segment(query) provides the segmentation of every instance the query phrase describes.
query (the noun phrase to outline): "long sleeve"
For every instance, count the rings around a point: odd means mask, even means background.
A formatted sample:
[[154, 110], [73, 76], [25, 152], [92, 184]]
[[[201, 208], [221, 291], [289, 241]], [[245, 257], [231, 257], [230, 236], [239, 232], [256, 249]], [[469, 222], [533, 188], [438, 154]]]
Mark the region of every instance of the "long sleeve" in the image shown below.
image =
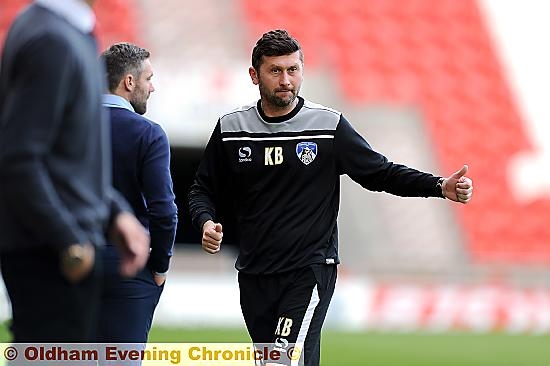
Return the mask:
[[125, 212], [132, 212], [132, 210], [122, 195], [117, 191], [113, 188], [109, 188], [107, 191], [108, 198], [110, 211], [109, 216], [108, 225], [108, 229], [111, 229], [115, 219], [120, 213]]
[[80, 82], [74, 68], [75, 60], [72, 49], [64, 40], [46, 34], [33, 40], [20, 50], [11, 73], [10, 88], [2, 102], [0, 140], [0, 177], [1, 193], [8, 209], [34, 238], [41, 240], [45, 239], [58, 249], [74, 243], [85, 242], [89, 239], [67, 207], [63, 203], [52, 179], [45, 157], [51, 153], [53, 145], [58, 142], [60, 131], [68, 126], [63, 125], [63, 116], [66, 108], [70, 107], [70, 98], [74, 97], [73, 87]]
[[336, 163], [339, 174], [346, 174], [356, 182], [365, 188], [374, 191], [384, 191], [398, 196], [419, 197], [441, 197], [441, 191], [436, 185], [439, 177], [388, 161], [386, 157], [372, 149], [362, 136], [357, 133], [342, 115], [335, 133], [335, 151]]
[[150, 269], [156, 272], [162, 273], [168, 270], [176, 233], [177, 221], [177, 209], [170, 170], [170, 152], [169, 143], [166, 134], [159, 125], [151, 124], [148, 146], [142, 164], [141, 175], [142, 193], [146, 202], [151, 242], [151, 252], [149, 262]]
[[[195, 180], [190, 189], [189, 196], [189, 207], [193, 225], [200, 231], [202, 231], [202, 226], [206, 221], [215, 219], [217, 211], [220, 207], [222, 199], [224, 172], [226, 168], [222, 143], [220, 122], [218, 122], [207, 145], [196, 175]], [[229, 182], [224, 183], [229, 185]]]

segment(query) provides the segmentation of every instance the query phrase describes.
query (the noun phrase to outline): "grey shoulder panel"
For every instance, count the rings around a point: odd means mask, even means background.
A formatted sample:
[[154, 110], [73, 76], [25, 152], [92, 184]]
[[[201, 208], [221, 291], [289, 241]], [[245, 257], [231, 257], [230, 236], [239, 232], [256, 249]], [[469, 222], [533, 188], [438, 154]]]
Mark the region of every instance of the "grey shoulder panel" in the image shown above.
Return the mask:
[[244, 106], [224, 115], [220, 118], [221, 130], [222, 133], [236, 133], [240, 132], [253, 133], [264, 133], [268, 134], [281, 133], [291, 133], [320, 130], [327, 131], [336, 130], [340, 117], [341, 113], [335, 110], [306, 100], [301, 110], [293, 117], [286, 121], [275, 123], [270, 123], [263, 120], [258, 111], [255, 103]]
[[236, 109], [224, 115], [220, 119], [220, 125], [222, 133], [229, 132], [252, 132], [258, 123], [261, 119], [258, 112], [256, 107], [256, 103], [252, 103]]

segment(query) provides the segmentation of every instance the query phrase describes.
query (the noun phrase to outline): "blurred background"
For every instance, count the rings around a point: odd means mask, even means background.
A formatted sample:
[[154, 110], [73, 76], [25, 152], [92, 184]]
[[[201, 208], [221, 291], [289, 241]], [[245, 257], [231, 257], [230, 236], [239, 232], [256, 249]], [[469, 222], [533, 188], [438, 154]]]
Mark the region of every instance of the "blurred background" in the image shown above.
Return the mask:
[[[241, 315], [234, 263], [237, 250], [229, 226], [222, 251], [213, 257], [201, 251], [199, 233], [191, 227], [187, 204], [187, 193], [207, 141], [219, 115], [260, 97], [248, 76], [252, 47], [267, 29], [285, 28], [301, 41], [305, 56], [305, 79], [301, 93], [305, 98], [340, 110], [373, 147], [394, 161], [446, 177], [466, 163], [476, 190], [471, 204], [464, 206], [436, 199], [405, 199], [366, 191], [346, 177], [342, 178], [341, 208], [339, 220], [341, 264], [337, 288], [328, 314], [323, 341], [323, 365], [550, 365], [550, 111], [545, 88], [550, 84], [549, 2], [539, 0], [200, 0], [96, 0], [98, 34], [102, 51], [114, 42], [129, 41], [151, 50], [154, 71], [154, 88], [146, 116], [165, 127], [172, 147], [172, 171], [180, 216], [175, 254], [166, 287], [156, 312], [151, 341], [248, 341]], [[0, 45], [13, 18], [29, 0], [0, 0]], [[0, 314], [4, 320], [10, 317], [6, 295], [1, 295]]]

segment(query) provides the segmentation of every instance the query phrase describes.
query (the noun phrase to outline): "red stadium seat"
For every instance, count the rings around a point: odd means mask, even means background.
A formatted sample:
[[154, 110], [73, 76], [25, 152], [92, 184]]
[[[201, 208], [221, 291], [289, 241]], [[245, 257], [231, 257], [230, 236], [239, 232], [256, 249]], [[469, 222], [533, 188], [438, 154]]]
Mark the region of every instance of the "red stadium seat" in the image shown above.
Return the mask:
[[[130, 0], [97, 0], [94, 9], [96, 13], [97, 21], [96, 33], [99, 37], [100, 49], [107, 47], [111, 43], [123, 41], [135, 42], [137, 37], [137, 21], [138, 17], [134, 14], [134, 3]], [[2, 0], [0, 16], [0, 44], [3, 43], [6, 32], [17, 13], [26, 5], [30, 3], [30, 0]]]

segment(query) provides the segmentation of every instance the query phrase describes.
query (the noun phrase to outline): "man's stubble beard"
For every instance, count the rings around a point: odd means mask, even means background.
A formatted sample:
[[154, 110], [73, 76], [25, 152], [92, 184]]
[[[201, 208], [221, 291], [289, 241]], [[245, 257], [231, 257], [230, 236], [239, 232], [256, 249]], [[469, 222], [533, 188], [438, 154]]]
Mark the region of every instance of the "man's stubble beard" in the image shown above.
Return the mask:
[[133, 94], [130, 100], [130, 103], [134, 109], [135, 112], [141, 115], [145, 114], [147, 109], [147, 104], [148, 96], [143, 95], [139, 95], [139, 93]]
[[[289, 90], [292, 94], [291, 98], [287, 100], [277, 96], [276, 92], [282, 89], [278, 88], [273, 93], [263, 86], [261, 79], [259, 83], [259, 88], [261, 97], [266, 99], [270, 104], [279, 108], [285, 108], [291, 105], [296, 99], [298, 95], [299, 90], [294, 89]], [[286, 88], [282, 90], [287, 90]]]

